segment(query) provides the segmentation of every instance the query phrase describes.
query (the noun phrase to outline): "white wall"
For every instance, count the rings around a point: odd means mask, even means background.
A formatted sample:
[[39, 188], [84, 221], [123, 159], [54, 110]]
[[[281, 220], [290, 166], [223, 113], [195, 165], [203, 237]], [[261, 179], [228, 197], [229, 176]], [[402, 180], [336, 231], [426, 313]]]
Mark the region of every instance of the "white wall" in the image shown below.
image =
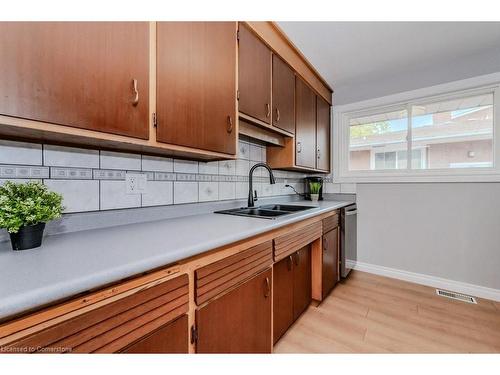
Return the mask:
[[358, 261], [447, 279], [496, 289], [500, 289], [500, 183], [392, 183], [388, 184], [357, 184], [358, 222]]

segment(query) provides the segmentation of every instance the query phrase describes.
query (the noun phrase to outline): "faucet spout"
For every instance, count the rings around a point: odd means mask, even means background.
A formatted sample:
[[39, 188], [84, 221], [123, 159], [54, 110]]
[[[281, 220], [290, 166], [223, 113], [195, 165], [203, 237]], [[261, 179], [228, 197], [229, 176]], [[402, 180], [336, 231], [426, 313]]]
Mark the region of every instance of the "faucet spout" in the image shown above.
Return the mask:
[[250, 169], [249, 174], [249, 188], [248, 203], [248, 207], [254, 207], [254, 203], [256, 199], [257, 201], [257, 195], [255, 191], [255, 196], [254, 198], [253, 189], [253, 174], [255, 170], [259, 167], [263, 167], [267, 169], [269, 171], [270, 183], [271, 184], [275, 184], [276, 182], [272, 170], [267, 164], [263, 163], [257, 163]]

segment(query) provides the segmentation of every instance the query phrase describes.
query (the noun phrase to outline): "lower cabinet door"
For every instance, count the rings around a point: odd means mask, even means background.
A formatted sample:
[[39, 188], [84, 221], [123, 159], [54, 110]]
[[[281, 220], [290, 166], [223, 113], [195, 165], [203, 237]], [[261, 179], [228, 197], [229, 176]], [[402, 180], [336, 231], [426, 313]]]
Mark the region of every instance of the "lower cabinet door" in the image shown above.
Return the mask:
[[183, 315], [183, 316], [165, 325], [152, 333], [148, 336], [132, 344], [121, 352], [123, 353], [131, 354], [140, 353], [144, 354], [151, 353], [188, 353], [188, 319], [187, 315]]
[[322, 275], [322, 296], [324, 299], [338, 281], [338, 227], [323, 235], [323, 252]]
[[309, 305], [311, 301], [311, 258], [310, 245], [307, 246], [297, 251], [293, 256], [294, 260], [293, 281], [293, 320], [296, 320], [304, 311]]
[[271, 295], [272, 273], [270, 268], [255, 276], [229, 292], [215, 299], [196, 311], [197, 333], [198, 331], [197, 348], [197, 353], [271, 353], [271, 339], [272, 335], [271, 328]]
[[293, 256], [291, 255], [274, 264], [273, 269], [273, 343], [276, 343], [279, 339], [287, 330], [293, 322]]

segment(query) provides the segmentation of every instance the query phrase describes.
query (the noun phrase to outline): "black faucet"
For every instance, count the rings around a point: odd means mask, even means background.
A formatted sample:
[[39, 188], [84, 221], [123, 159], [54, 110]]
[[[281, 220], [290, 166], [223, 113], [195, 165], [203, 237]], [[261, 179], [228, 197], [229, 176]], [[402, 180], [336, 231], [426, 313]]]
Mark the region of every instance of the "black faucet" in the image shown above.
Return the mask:
[[255, 190], [255, 196], [254, 198], [253, 191], [253, 173], [255, 169], [259, 167], [263, 167], [267, 169], [269, 171], [270, 179], [270, 184], [275, 184], [275, 179], [272, 170], [267, 164], [263, 163], [257, 163], [250, 169], [249, 174], [249, 188], [248, 203], [248, 207], [254, 207], [254, 201], [257, 200], [257, 194]]

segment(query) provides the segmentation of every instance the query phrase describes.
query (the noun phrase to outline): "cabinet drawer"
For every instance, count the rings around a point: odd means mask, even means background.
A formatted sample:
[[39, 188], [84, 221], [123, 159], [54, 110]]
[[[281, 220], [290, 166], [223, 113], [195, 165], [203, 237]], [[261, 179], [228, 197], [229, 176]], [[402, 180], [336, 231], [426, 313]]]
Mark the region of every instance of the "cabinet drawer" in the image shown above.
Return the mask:
[[322, 233], [322, 222], [317, 222], [279, 237], [274, 239], [274, 260], [278, 261], [284, 258], [321, 237]]
[[226, 290], [247, 279], [266, 268], [272, 264], [272, 241], [267, 241], [242, 252], [201, 268], [195, 271], [196, 301], [198, 305], [205, 302]]
[[276, 262], [286, 257], [321, 237], [321, 221], [296, 230], [274, 239], [274, 261]]
[[326, 233], [332, 230], [337, 227], [338, 227], [339, 219], [339, 217], [337, 213], [335, 213], [335, 214], [326, 218], [322, 220], [323, 232], [324, 233]]
[[84, 353], [98, 352], [103, 353], [111, 353], [116, 352], [156, 330], [167, 323], [184, 314], [188, 311], [188, 275], [183, 275], [166, 281], [157, 280], [145, 285], [132, 294], [81, 314], [72, 314], [71, 318], [46, 328], [5, 346], [13, 348], [28, 348], [28, 352], [45, 351]]

